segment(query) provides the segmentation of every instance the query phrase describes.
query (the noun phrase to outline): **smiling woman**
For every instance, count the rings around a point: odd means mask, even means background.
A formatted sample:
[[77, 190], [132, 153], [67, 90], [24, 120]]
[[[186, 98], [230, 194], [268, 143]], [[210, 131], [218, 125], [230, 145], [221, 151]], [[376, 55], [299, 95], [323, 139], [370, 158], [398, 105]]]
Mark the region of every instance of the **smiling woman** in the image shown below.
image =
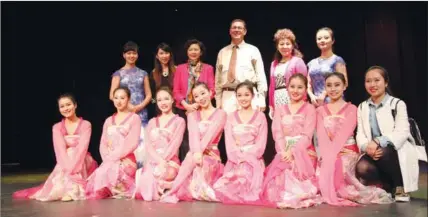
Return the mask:
[[113, 92], [113, 99], [117, 112], [106, 119], [103, 126], [103, 130], [99, 148], [102, 159], [102, 163], [88, 179], [88, 183], [86, 186], [86, 192], [89, 199], [100, 199], [112, 197], [117, 198], [131, 198], [135, 185], [135, 173], [137, 168], [136, 159], [134, 152], [139, 142], [141, 127], [141, 121], [138, 115], [128, 110], [128, 104], [131, 97], [129, 89], [125, 87], [118, 87]]
[[[289, 95], [287, 89], [289, 81], [289, 77], [297, 73], [300, 73], [307, 77], [307, 68], [303, 60], [303, 54], [298, 50], [298, 46], [296, 42], [296, 37], [292, 31], [288, 29], [281, 29], [276, 32], [274, 36], [274, 40], [276, 45], [276, 51], [274, 56], [274, 60], [271, 64], [270, 76], [269, 95], [269, 99], [270, 117], [272, 118], [274, 111], [275, 106], [289, 104], [290, 100]], [[306, 94], [303, 99], [306, 100]]]
[[[115, 72], [112, 76], [111, 86], [110, 91], [110, 100], [113, 100], [114, 96], [114, 91], [119, 87], [126, 87], [129, 89], [131, 97], [126, 107], [130, 111], [135, 113], [139, 116], [142, 123], [142, 127], [141, 132], [144, 132], [144, 128], [148, 122], [148, 115], [146, 107], [150, 103], [152, 96], [149, 80], [147, 72], [141, 69], [136, 66], [136, 62], [138, 59], [138, 55], [139, 47], [135, 42], [129, 41], [124, 45], [123, 50], [123, 57], [125, 61], [125, 65], [120, 69]], [[138, 167], [141, 167], [143, 164], [145, 156], [145, 152], [143, 144], [144, 137], [142, 133], [140, 136], [140, 142], [135, 154], [136, 155]]]
[[97, 162], [92, 159], [91, 154], [87, 152], [92, 130], [90, 122], [78, 117], [75, 112], [77, 107], [77, 103], [74, 97], [70, 94], [64, 94], [59, 97], [58, 102], [59, 110], [64, 119], [60, 122], [55, 124], [52, 129], [53, 137], [54, 149], [57, 163], [53, 171], [45, 182], [39, 186], [15, 192], [12, 198], [31, 199], [35, 199], [41, 201], [47, 201], [60, 200], [64, 201], [77, 200], [82, 200], [86, 199], [85, 192], [86, 179], [97, 168]]
[[[214, 79], [214, 68], [210, 65], [202, 62], [202, 58], [205, 53], [205, 48], [204, 44], [196, 39], [191, 39], [186, 42], [184, 47], [187, 53], [188, 58], [188, 62], [181, 64], [178, 66], [174, 76], [173, 94], [177, 109], [177, 114], [186, 119], [186, 114], [196, 111], [199, 107], [198, 103], [196, 103], [191, 90], [194, 88], [197, 82], [205, 82], [211, 93], [211, 99], [215, 96]], [[180, 148], [180, 159], [183, 160], [189, 149], [187, 135], [188, 131], [186, 129], [183, 142]]]

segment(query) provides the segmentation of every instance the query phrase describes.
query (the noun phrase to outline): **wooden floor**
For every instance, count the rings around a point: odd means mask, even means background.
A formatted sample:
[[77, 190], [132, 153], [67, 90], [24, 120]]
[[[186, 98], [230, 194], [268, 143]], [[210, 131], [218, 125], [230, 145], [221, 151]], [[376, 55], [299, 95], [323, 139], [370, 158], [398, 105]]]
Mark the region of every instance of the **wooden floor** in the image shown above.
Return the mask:
[[305, 209], [293, 210], [284, 210], [252, 206], [240, 206], [224, 205], [219, 203], [197, 202], [181, 202], [177, 204], [165, 204], [157, 202], [147, 202], [131, 200], [119, 200], [113, 199], [90, 201], [58, 202], [41, 202], [30, 200], [12, 200], [11, 193], [17, 190], [34, 186], [41, 182], [36, 179], [44, 179], [42, 175], [31, 175], [21, 174], [21, 176], [2, 176], [1, 193], [1, 217], [75, 217], [130, 217], [134, 216], [163, 217], [190, 216], [199, 217], [248, 217], [252, 216], [269, 217], [278, 217], [282, 216], [291, 217], [306, 217], [310, 216], [317, 217], [388, 217], [393, 216], [402, 217], [426, 217], [428, 208], [427, 191], [427, 172], [425, 169], [421, 174], [419, 184], [420, 188], [418, 192], [412, 193], [412, 199], [410, 203], [397, 203], [386, 205], [372, 205], [357, 207], [337, 207], [325, 205]]

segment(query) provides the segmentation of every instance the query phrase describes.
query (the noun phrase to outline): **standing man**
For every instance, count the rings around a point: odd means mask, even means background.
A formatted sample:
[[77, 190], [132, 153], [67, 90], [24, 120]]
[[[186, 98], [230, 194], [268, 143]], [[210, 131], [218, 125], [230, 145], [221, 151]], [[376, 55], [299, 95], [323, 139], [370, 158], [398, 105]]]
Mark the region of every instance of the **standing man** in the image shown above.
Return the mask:
[[217, 108], [221, 108], [228, 113], [234, 112], [239, 108], [235, 94], [235, 87], [241, 82], [248, 80], [255, 84], [255, 96], [252, 103], [254, 109], [264, 111], [266, 107], [265, 98], [267, 90], [267, 82], [262, 58], [258, 48], [245, 42], [244, 38], [247, 32], [245, 20], [236, 19], [231, 22], [231, 24], [229, 32], [231, 37], [231, 44], [221, 49], [218, 55], [216, 66], [215, 82], [216, 94], [215, 96]]

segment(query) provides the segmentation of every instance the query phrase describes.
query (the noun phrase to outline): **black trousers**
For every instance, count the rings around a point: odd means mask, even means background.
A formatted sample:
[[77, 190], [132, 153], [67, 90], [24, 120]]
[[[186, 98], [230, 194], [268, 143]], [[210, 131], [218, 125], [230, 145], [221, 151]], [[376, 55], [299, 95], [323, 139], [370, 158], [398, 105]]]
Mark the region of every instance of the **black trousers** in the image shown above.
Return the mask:
[[381, 148], [383, 152], [383, 156], [378, 160], [374, 160], [366, 154], [357, 162], [356, 167], [356, 176], [363, 184], [368, 185], [382, 184], [382, 186], [386, 191], [390, 192], [398, 186], [403, 186], [402, 175], [397, 152], [392, 146], [388, 145], [387, 147]]

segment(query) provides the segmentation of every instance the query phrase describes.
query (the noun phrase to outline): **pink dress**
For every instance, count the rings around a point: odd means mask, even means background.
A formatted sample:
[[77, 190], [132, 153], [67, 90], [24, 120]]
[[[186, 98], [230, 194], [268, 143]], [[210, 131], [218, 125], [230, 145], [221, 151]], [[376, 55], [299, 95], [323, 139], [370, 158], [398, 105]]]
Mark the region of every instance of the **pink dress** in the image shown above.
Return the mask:
[[320, 191], [325, 202], [332, 205], [347, 206], [357, 206], [357, 203], [364, 204], [376, 203], [379, 204], [385, 204], [393, 202], [392, 196], [382, 189], [372, 186], [365, 186], [359, 182], [355, 175], [355, 167], [360, 154], [354, 136], [354, 132], [357, 122], [357, 108], [353, 104], [347, 103], [336, 114], [332, 114], [326, 104], [317, 109], [317, 130], [318, 142], [321, 156], [317, 173]]
[[91, 135], [91, 123], [81, 118], [74, 133], [70, 135], [67, 132], [64, 120], [54, 125], [52, 130], [53, 132], [53, 141], [56, 159], [57, 163], [53, 171], [42, 185], [31, 188], [18, 191], [13, 194], [13, 198], [30, 199], [34, 199], [42, 201], [48, 201], [59, 200], [66, 196], [70, 197], [74, 200], [82, 200], [86, 199], [85, 194], [86, 179], [98, 166], [97, 162], [91, 157], [90, 153], [87, 152]]
[[137, 166], [134, 151], [136, 149], [139, 142], [141, 127], [141, 120], [138, 115], [134, 113], [130, 113], [121, 123], [117, 124], [115, 121], [116, 114], [108, 118], [105, 122], [103, 127], [103, 131], [100, 144], [100, 152], [103, 162], [99, 167], [88, 179], [86, 191], [88, 198], [97, 199], [107, 198], [113, 196], [114, 198], [131, 197], [135, 187], [134, 179]]
[[[142, 199], [146, 201], [159, 200], [161, 195], [163, 195], [164, 191], [170, 188], [174, 179], [178, 172], [180, 166], [180, 162], [178, 156], [178, 150], [182, 141], [186, 125], [185, 124], [185, 120], [177, 115], [175, 115], [169, 120], [165, 126], [160, 126], [159, 118], [157, 117], [151, 119], [148, 124], [146, 129], [145, 142], [148, 156], [140, 176], [138, 183], [136, 183], [136, 189], [135, 198]], [[167, 163], [164, 167], [159, 163], [166, 161]]]
[[[272, 126], [273, 137], [275, 141], [275, 146], [277, 153], [274, 159], [266, 169], [262, 195], [264, 201], [275, 204], [278, 208], [303, 208], [322, 203], [322, 199], [318, 193], [317, 183], [315, 175], [315, 169], [317, 161], [317, 156], [312, 141], [312, 137], [315, 130], [316, 122], [316, 112], [314, 106], [305, 102], [298, 110], [295, 114], [291, 113], [288, 105], [277, 107], [275, 111]], [[281, 153], [291, 149], [293, 159], [291, 162], [283, 162]]]
[[[189, 144], [190, 150], [183, 161], [178, 174], [173, 183], [171, 190], [164, 194], [160, 202], [176, 203], [180, 200], [189, 201], [193, 200], [214, 201], [218, 201], [212, 187], [214, 183], [221, 175], [223, 170], [223, 166], [221, 162], [220, 154], [218, 148], [218, 143], [221, 137], [227, 117], [226, 112], [217, 108], [207, 120], [202, 120], [201, 117], [200, 111], [193, 112], [188, 115]], [[202, 153], [202, 166], [198, 166], [194, 161], [193, 154], [195, 153]]]
[[266, 116], [261, 112], [256, 111], [248, 123], [243, 123], [239, 116], [238, 110], [228, 115], [225, 131], [225, 138], [228, 160], [225, 167], [223, 176], [215, 183], [214, 188], [216, 190], [217, 196], [223, 203], [238, 204], [248, 204], [260, 201], [260, 195], [262, 188], [263, 176], [265, 165], [263, 158], [263, 154], [266, 146], [268, 130]]

